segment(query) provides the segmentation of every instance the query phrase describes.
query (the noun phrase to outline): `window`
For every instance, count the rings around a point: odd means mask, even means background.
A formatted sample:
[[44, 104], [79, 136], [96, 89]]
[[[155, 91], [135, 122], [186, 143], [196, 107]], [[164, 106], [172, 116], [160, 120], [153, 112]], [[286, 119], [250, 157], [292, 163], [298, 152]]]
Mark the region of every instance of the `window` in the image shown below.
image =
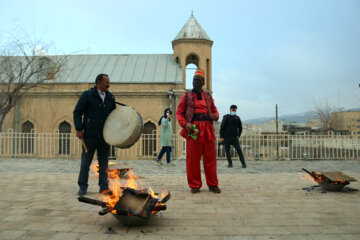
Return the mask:
[[21, 147], [21, 153], [29, 154], [33, 154], [34, 144], [34, 126], [30, 121], [26, 121], [22, 126], [22, 130]]
[[63, 155], [67, 155], [70, 154], [70, 141], [71, 125], [65, 121], [63, 121], [59, 126], [59, 154]]
[[143, 142], [143, 156], [153, 156], [154, 153], [156, 153], [156, 125], [149, 121], [145, 125], [144, 123]]

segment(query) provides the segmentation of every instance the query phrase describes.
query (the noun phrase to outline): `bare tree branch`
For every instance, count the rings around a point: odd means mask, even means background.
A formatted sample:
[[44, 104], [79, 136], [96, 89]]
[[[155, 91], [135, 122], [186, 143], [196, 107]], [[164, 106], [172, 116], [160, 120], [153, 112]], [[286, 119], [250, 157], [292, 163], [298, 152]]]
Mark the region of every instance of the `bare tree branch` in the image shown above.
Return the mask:
[[334, 125], [337, 119], [337, 115], [335, 114], [337, 111], [338, 110], [334, 107], [331, 107], [328, 102], [327, 100], [326, 103], [322, 105], [314, 103], [314, 108], [313, 112], [319, 117], [322, 127], [322, 129], [325, 133], [334, 129]]
[[48, 81], [56, 81], [56, 79], [65, 68], [68, 59], [68, 55], [59, 55], [51, 56], [44, 54], [46, 53], [43, 49], [39, 49], [39, 46], [46, 46], [40, 41], [31, 41], [27, 39], [21, 39], [17, 38], [10, 33], [10, 40], [3, 45], [0, 45], [0, 133], [2, 130], [2, 125], [6, 115], [7, 115], [16, 104], [21, 95], [33, 88]]

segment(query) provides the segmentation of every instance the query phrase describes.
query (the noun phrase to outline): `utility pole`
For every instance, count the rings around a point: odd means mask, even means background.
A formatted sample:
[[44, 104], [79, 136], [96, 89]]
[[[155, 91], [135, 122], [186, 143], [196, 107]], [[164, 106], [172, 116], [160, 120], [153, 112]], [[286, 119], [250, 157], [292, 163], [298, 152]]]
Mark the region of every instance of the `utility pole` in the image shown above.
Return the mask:
[[276, 103], [276, 147], [277, 151], [276, 149], [277, 160], [279, 160], [279, 150], [278, 135], [278, 106]]
[[276, 136], [279, 132], [279, 122], [278, 115], [277, 104], [276, 104], [275, 108], [276, 110], [276, 114], [275, 112], [276, 118]]

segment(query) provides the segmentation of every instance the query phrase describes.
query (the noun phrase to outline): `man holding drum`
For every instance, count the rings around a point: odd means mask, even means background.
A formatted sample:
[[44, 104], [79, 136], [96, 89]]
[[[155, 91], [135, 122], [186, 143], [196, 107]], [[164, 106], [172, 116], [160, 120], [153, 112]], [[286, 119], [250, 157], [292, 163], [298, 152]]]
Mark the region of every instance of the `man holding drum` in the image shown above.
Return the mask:
[[212, 98], [210, 94], [203, 90], [205, 75], [204, 71], [197, 69], [193, 78], [193, 90], [186, 93], [181, 97], [176, 114], [179, 125], [183, 128], [180, 134], [186, 139], [186, 166], [188, 183], [192, 193], [199, 193], [202, 185], [200, 163], [201, 156], [203, 156], [203, 162], [206, 181], [210, 191], [217, 193], [222, 192], [218, 186], [218, 183], [216, 165], [215, 133], [213, 123], [211, 122], [218, 120], [219, 114]]
[[107, 194], [112, 194], [108, 187], [108, 177], [107, 173], [108, 163], [108, 158], [110, 147], [104, 140], [103, 135], [103, 129], [105, 121], [108, 115], [116, 108], [114, 96], [108, 91], [110, 84], [110, 80], [108, 74], [99, 74], [95, 79], [96, 86], [89, 90], [83, 92], [73, 112], [74, 122], [76, 130], [76, 136], [83, 141], [84, 145], [82, 153], [80, 171], [78, 179], [79, 190], [78, 195], [83, 196], [87, 193], [89, 172], [89, 168], [91, 164], [95, 150], [97, 150], [97, 153], [99, 165], [99, 179], [100, 193]]

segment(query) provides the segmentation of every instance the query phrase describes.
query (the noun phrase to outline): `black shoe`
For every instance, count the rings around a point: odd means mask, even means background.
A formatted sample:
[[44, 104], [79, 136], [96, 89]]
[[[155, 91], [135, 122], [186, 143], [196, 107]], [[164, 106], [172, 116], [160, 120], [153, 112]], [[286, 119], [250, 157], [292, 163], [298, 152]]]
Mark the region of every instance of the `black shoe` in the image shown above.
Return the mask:
[[242, 168], [246, 168], [247, 167], [245, 163], [244, 165], [243, 163]]
[[103, 189], [105, 190], [100, 190], [99, 193], [106, 195], [113, 195], [113, 192], [109, 189]]
[[192, 188], [191, 191], [192, 194], [199, 193], [200, 191], [200, 189], [198, 188]]
[[209, 187], [209, 191], [216, 193], [221, 193], [221, 189], [217, 186], [211, 186], [213, 187]]
[[232, 163], [227, 165], [229, 166], [227, 167], [232, 168], [233, 167]]
[[80, 196], [85, 196], [87, 192], [87, 190], [86, 189], [82, 189], [80, 188], [77, 194]]

